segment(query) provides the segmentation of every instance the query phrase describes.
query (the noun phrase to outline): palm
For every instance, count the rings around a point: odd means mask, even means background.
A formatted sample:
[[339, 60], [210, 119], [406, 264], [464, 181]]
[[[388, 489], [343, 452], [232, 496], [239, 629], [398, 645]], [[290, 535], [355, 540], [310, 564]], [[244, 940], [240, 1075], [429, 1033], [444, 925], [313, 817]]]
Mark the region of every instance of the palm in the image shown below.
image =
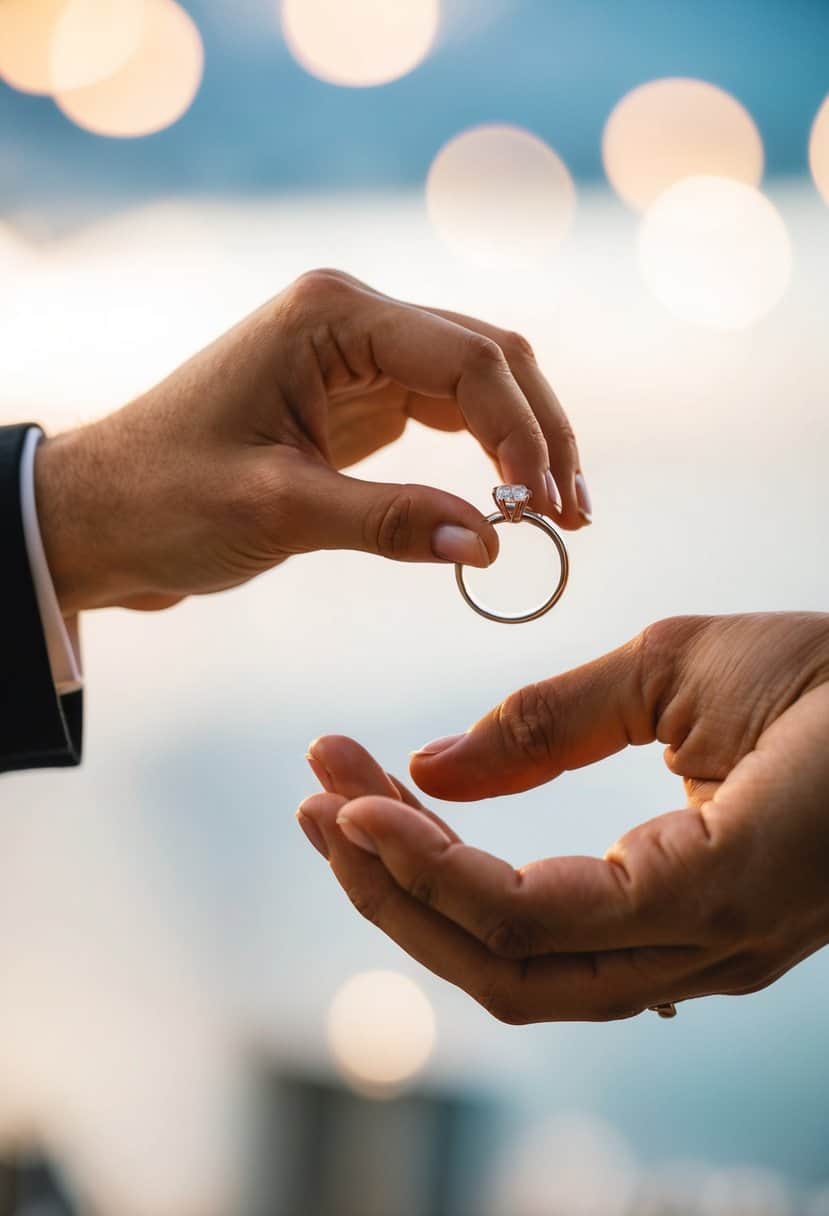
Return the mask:
[[313, 749], [333, 778], [328, 794], [302, 805], [322, 834], [335, 873], [359, 909], [424, 964], [463, 987], [503, 1020], [609, 1019], [708, 994], [756, 992], [829, 941], [829, 616], [791, 613], [722, 618], [678, 618], [656, 624], [632, 644], [586, 666], [512, 696], [468, 732], [416, 754], [416, 780], [438, 794], [464, 800], [538, 785], [567, 769], [594, 762], [631, 742], [663, 741], [670, 770], [684, 779], [688, 806], [639, 824], [609, 848], [604, 858], [555, 856], [515, 870], [506, 863], [463, 845], [445, 825], [395, 805], [378, 778], [378, 767], [355, 744], [335, 739], [318, 740]]

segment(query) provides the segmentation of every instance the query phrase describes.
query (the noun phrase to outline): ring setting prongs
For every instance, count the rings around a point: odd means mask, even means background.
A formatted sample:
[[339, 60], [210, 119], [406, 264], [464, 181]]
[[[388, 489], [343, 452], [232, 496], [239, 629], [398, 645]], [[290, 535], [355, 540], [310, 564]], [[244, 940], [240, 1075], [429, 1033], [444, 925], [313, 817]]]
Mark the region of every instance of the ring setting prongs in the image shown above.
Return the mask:
[[532, 492], [527, 486], [519, 484], [505, 484], [497, 486], [493, 489], [493, 498], [496, 506], [508, 522], [520, 522], [522, 515], [532, 499]]

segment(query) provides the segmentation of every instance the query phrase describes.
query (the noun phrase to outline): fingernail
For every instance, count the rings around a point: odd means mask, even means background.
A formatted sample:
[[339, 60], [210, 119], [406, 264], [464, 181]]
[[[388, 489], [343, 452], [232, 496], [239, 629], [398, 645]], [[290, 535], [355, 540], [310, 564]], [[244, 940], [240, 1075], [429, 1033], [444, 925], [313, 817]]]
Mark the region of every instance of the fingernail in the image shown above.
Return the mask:
[[587, 488], [585, 480], [582, 474], [578, 473], [575, 477], [575, 483], [576, 495], [579, 507], [580, 513], [585, 523], [592, 524], [592, 504], [589, 492]]
[[447, 561], [483, 568], [490, 566], [489, 555], [482, 539], [474, 531], [455, 525], [443, 524], [434, 531], [432, 538], [432, 547], [434, 555]]
[[337, 825], [349, 841], [356, 846], [369, 853], [375, 856], [379, 855], [378, 850], [368, 834], [346, 817], [342, 816], [337, 818]]
[[325, 790], [332, 791], [334, 788], [331, 776], [320, 760], [309, 751], [305, 757], [315, 775]]
[[296, 818], [298, 823], [306, 837], [316, 850], [328, 861], [329, 855], [327, 846], [323, 836], [319, 828], [315, 822], [304, 814], [301, 809], [297, 813]]
[[545, 482], [549, 499], [553, 505], [556, 512], [561, 513], [562, 507], [562, 499], [556, 482], [551, 471], [547, 470], [545, 474]]
[[437, 755], [447, 750], [464, 737], [463, 733], [450, 736], [441, 737], [423, 746], [411, 755]]

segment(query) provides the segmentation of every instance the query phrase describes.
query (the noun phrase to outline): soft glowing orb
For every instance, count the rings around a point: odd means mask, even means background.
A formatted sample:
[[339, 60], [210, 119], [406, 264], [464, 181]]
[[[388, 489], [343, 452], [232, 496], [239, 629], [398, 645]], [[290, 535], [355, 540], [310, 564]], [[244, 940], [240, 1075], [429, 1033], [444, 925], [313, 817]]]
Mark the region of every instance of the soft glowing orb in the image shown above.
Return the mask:
[[64, 0], [64, 7], [55, 25], [51, 46], [51, 65], [52, 91], [56, 92], [81, 87], [111, 76], [120, 70], [139, 49], [144, 31], [145, 13], [145, 0]]
[[0, 0], [0, 72], [12, 86], [28, 92], [47, 93], [94, 83], [117, 72], [134, 54], [140, 43], [144, 18], [145, 0]]
[[809, 146], [809, 159], [812, 175], [819, 191], [827, 203], [829, 203], [829, 96], [826, 97], [815, 118], [811, 132]]
[[56, 26], [66, 5], [66, 0], [0, 0], [0, 73], [10, 85], [21, 90], [34, 93], [49, 93], [52, 89], [52, 41]]
[[143, 34], [136, 52], [121, 69], [111, 76], [92, 85], [58, 92], [56, 101], [65, 114], [80, 126], [96, 134], [114, 137], [136, 137], [162, 130], [176, 121], [187, 111], [197, 92], [202, 78], [204, 54], [202, 42], [197, 27], [187, 13], [173, 0], [145, 0]]
[[790, 280], [792, 261], [791, 245], [786, 227], [774, 205], [756, 189], [734, 181], [711, 177], [694, 177], [682, 181], [661, 194], [643, 218], [639, 239], [639, 261], [644, 280], [660, 302], [680, 319], [717, 329], [730, 330], [748, 327], [767, 314], [782, 297]]
[[829, 1185], [820, 1188], [810, 1196], [806, 1204], [804, 1216], [829, 1216]]
[[699, 1161], [666, 1161], [649, 1168], [638, 1178], [633, 1209], [637, 1216], [700, 1216], [699, 1197], [714, 1172], [710, 1167]]
[[379, 1089], [396, 1086], [415, 1075], [425, 1064], [433, 1048], [435, 1037], [435, 1020], [431, 1004], [416, 983], [404, 975], [389, 971], [374, 971], [356, 974], [344, 984], [333, 999], [328, 1018], [328, 1040], [333, 1057], [341, 1071], [356, 1084]]
[[632, 1202], [636, 1183], [636, 1169], [629, 1147], [620, 1133], [601, 1120], [588, 1115], [575, 1114], [561, 1117], [527, 1130], [523, 1137], [508, 1145], [496, 1181], [497, 1203], [492, 1210], [515, 1216], [624, 1216], [634, 1210]]
[[10, 227], [4, 222], [0, 221], [0, 280], [3, 284], [5, 289], [4, 294], [8, 294], [8, 285], [10, 280], [23, 269], [26, 259], [31, 256], [29, 252]]
[[762, 179], [765, 152], [758, 129], [746, 108], [729, 93], [707, 82], [695, 79], [667, 78], [644, 83], [622, 98], [610, 115], [603, 134], [602, 152], [606, 175], [619, 196], [635, 210], [645, 210], [665, 190], [682, 179], [693, 176], [714, 176], [733, 179], [755, 187]]
[[297, 61], [310, 73], [329, 83], [356, 87], [384, 84], [408, 74], [424, 59], [432, 46], [440, 23], [440, 0], [283, 0], [281, 13], [283, 32], [288, 46]]
[[430, 167], [426, 189], [428, 214], [439, 235], [463, 256], [486, 265], [533, 263], [555, 251], [568, 231], [575, 213], [576, 193], [572, 178], [560, 158], [543, 140], [525, 130], [510, 126], [493, 125], [473, 128], [456, 136], [441, 149]]
[[792, 1216], [793, 1206], [782, 1179], [771, 1171], [758, 1167], [738, 1167], [714, 1172], [701, 1189], [699, 1197], [699, 1216]]

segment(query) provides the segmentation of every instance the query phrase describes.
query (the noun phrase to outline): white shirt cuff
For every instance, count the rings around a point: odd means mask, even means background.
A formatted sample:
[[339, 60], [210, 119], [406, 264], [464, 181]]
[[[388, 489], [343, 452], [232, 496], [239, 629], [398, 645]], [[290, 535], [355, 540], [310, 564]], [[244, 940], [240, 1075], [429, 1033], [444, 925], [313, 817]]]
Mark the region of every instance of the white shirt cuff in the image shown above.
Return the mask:
[[52, 676], [58, 694], [63, 695], [77, 691], [82, 687], [83, 679], [77, 616], [66, 619], [62, 616], [44, 551], [37, 515], [34, 482], [35, 452], [44, 434], [37, 428], [32, 426], [25, 437], [20, 470], [21, 504], [24, 538], [48, 653]]

